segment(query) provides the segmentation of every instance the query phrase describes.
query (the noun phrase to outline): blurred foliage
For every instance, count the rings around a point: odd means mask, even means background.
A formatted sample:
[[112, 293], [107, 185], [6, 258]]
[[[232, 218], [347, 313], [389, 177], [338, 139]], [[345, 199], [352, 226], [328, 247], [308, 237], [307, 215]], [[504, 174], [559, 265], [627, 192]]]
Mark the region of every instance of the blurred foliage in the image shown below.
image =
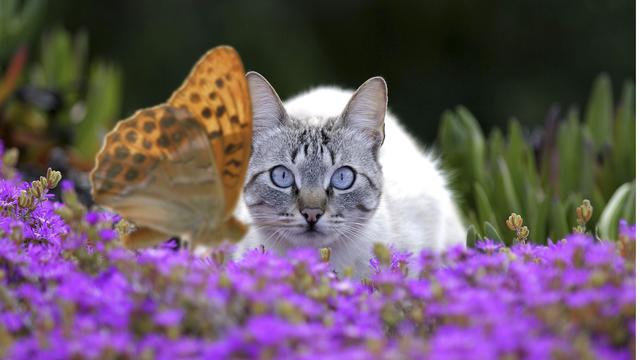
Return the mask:
[[2, 0], [0, 3], [0, 64], [4, 64], [14, 51], [35, 33], [41, 20], [44, 9], [45, 1], [41, 0], [27, 0], [23, 1], [17, 0]]
[[[107, 62], [89, 59], [87, 34], [81, 31], [73, 36], [62, 28], [56, 28], [42, 36], [37, 58], [32, 59], [26, 66], [15, 66], [18, 58], [24, 60], [24, 48], [14, 50], [15, 54], [7, 67], [6, 75], [0, 89], [10, 88], [12, 93], [0, 98], [0, 133], [8, 146], [15, 146], [21, 149], [26, 161], [44, 167], [50, 161], [49, 156], [53, 148], [61, 147], [73, 166], [85, 170], [91, 168], [94, 156], [102, 142], [103, 137], [120, 115], [122, 91], [121, 74], [119, 68]], [[21, 13], [28, 17], [33, 12], [25, 10]], [[17, 83], [7, 86], [7, 79]], [[19, 24], [29, 22], [15, 20]], [[28, 6], [31, 2], [25, 2], [24, 7]]]
[[382, 75], [389, 84], [389, 107], [421, 141], [429, 143], [435, 141], [440, 115], [443, 109], [462, 104], [473, 110], [484, 132], [497, 125], [504, 130], [510, 117], [516, 115], [523, 126], [532, 127], [542, 124], [549, 104], [585, 104], [594, 75], [606, 70], [617, 89], [625, 78], [635, 78], [635, 10], [634, 1], [554, 0], [506, 0], [482, 1], [452, 0], [394, 1], [379, 0], [357, 1], [326, 0], [322, 2], [282, 0], [267, 1], [121, 0], [102, 1], [67, 0], [49, 2], [46, 13], [46, 26], [62, 24], [69, 29], [86, 29], [90, 35], [92, 53], [110, 55], [123, 69], [126, 95], [123, 100], [123, 115], [162, 102], [184, 79], [193, 64], [207, 49], [220, 44], [231, 44], [238, 50], [248, 70], [255, 70], [266, 76], [283, 100], [320, 83], [354, 88], [372, 76]]
[[531, 134], [527, 139], [519, 122], [512, 118], [506, 135], [496, 128], [485, 138], [477, 121], [467, 109], [461, 106], [444, 112], [440, 126], [438, 141], [445, 168], [453, 173], [452, 185], [460, 196], [460, 204], [471, 226], [468, 235], [468, 244], [482, 236], [512, 242], [512, 232], [504, 223], [512, 212], [522, 215], [530, 231], [529, 239], [536, 243], [545, 243], [548, 237], [558, 240], [576, 226], [576, 209], [583, 199], [590, 199], [593, 204], [593, 220], [586, 228], [602, 238], [617, 238], [618, 221], [622, 218], [635, 223], [635, 120], [634, 85], [628, 82], [623, 86], [621, 98], [615, 111], [610, 79], [604, 73], [595, 80], [582, 123], [577, 108], [571, 108], [563, 119], [559, 121], [557, 109], [552, 110], [543, 132]]

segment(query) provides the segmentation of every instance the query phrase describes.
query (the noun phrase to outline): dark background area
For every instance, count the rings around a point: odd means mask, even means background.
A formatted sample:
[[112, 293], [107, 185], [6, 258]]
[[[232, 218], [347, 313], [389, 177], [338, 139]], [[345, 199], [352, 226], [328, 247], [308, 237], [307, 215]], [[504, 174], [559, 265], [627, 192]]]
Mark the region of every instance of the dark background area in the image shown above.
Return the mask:
[[123, 117], [136, 109], [163, 102], [181, 83], [193, 64], [207, 49], [220, 44], [230, 44], [240, 52], [247, 69], [259, 71], [270, 80], [283, 99], [317, 84], [334, 84], [354, 88], [371, 76], [382, 75], [387, 79], [390, 90], [390, 108], [424, 141], [434, 140], [440, 116], [445, 109], [461, 104], [468, 107], [486, 130], [495, 125], [503, 127], [510, 117], [516, 117], [529, 128], [541, 125], [550, 106], [556, 102], [565, 109], [572, 104], [583, 106], [587, 100], [592, 82], [599, 72], [610, 73], [617, 98], [624, 79], [635, 79], [634, 2], [592, 0], [570, 1], [466, 1], [460, 0], [422, 1], [266, 1], [99, 1], [74, 0], [49, 2], [44, 29], [60, 25], [73, 32], [83, 29], [88, 31], [92, 55], [112, 61], [122, 66], [124, 78]]

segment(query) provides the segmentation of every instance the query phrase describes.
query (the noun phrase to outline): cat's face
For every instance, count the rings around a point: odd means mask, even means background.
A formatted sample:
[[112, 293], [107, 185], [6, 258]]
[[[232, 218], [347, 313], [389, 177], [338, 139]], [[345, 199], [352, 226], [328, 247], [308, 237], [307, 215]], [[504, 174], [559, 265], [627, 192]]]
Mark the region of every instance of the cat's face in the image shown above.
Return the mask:
[[341, 115], [321, 121], [310, 122], [305, 119], [295, 119], [286, 113], [277, 95], [263, 77], [251, 72], [248, 76], [253, 101], [254, 121], [253, 148], [244, 193], [244, 198], [252, 217], [252, 222], [272, 243], [290, 246], [308, 246], [321, 247], [358, 237], [361, 231], [378, 207], [382, 189], [382, 172], [377, 158], [383, 135], [383, 122], [386, 109], [386, 86], [381, 78], [375, 78], [367, 82], [358, 90]]

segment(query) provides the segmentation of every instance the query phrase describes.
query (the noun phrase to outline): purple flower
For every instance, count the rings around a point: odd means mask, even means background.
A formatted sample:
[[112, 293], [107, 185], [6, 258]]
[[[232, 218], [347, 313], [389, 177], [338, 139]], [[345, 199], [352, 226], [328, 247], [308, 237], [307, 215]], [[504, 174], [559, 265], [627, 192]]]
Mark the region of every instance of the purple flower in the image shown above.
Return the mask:
[[620, 236], [629, 238], [630, 239], [635, 240], [636, 238], [636, 225], [634, 224], [628, 224], [626, 220], [622, 219], [621, 218], [619, 225], [619, 232]]
[[154, 320], [158, 325], [167, 326], [173, 326], [178, 325], [181, 321], [183, 317], [183, 311], [179, 309], [172, 309], [170, 310], [161, 310], [157, 311], [154, 315]]
[[[365, 282], [336, 275], [315, 249], [298, 249], [284, 256], [256, 250], [233, 262], [228, 246], [215, 251], [225, 253], [225, 263], [162, 247], [131, 252], [119, 246], [115, 224], [120, 217], [106, 211], [91, 211], [67, 223], [55, 213], [62, 205], [48, 198], [30, 212], [16, 209], [16, 197], [26, 185], [18, 178], [0, 181], [0, 338], [10, 344], [2, 356], [13, 359], [81, 358], [288, 358], [311, 359], [428, 358], [448, 359], [467, 358], [471, 355], [476, 359], [517, 358], [529, 359], [580, 358], [586, 354], [605, 359], [629, 359], [635, 339], [635, 262], [620, 249], [634, 249], [635, 226], [620, 222], [621, 243], [595, 241], [592, 237], [573, 233], [564, 241], [547, 245], [517, 244], [510, 248], [492, 241], [479, 241], [475, 250], [452, 246], [441, 253], [426, 250], [416, 255], [391, 250], [387, 267], [372, 259], [373, 275]], [[62, 190], [71, 191], [73, 184], [65, 180]]]
[[88, 212], [85, 217], [85, 219], [89, 225], [93, 226], [96, 225], [100, 218], [99, 214], [95, 212]]
[[98, 231], [98, 235], [104, 242], [109, 242], [117, 238], [118, 236], [118, 232], [112, 229], [101, 229]]

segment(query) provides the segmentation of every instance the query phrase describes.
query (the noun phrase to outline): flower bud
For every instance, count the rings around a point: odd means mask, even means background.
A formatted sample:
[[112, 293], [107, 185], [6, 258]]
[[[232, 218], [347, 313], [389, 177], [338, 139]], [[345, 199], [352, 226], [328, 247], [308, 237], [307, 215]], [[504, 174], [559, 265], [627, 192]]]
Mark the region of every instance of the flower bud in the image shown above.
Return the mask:
[[17, 149], [16, 148], [13, 148], [6, 150], [3, 156], [2, 162], [5, 167], [13, 167], [17, 164], [19, 153]]
[[518, 229], [516, 233], [517, 238], [521, 241], [525, 241], [527, 238], [529, 234], [529, 231], [527, 226], [523, 226]]
[[581, 206], [580, 206], [576, 208], [576, 215], [578, 223], [583, 223], [583, 219], [582, 210]]
[[41, 176], [39, 180], [44, 190], [48, 189], [48, 182], [47, 178], [46, 178], [43, 176]]
[[391, 255], [389, 250], [388, 247], [381, 243], [375, 243], [374, 248], [373, 250], [375, 255], [378, 259], [381, 265], [388, 266], [390, 265], [391, 261]]
[[73, 220], [73, 212], [68, 206], [64, 205], [56, 209], [55, 212], [57, 214], [61, 217], [66, 221], [71, 221], [72, 218]]
[[10, 238], [15, 244], [22, 242], [24, 238], [23, 227], [21, 224], [15, 223], [10, 226]]
[[582, 214], [582, 218], [584, 219], [585, 223], [589, 221], [591, 219], [593, 211], [593, 207], [591, 205], [589, 200], [588, 199], [584, 199], [581, 206], [580, 206]]
[[26, 190], [21, 190], [18, 199], [18, 203], [19, 207], [32, 210], [33, 204], [33, 197], [28, 194]]
[[48, 167], [46, 179], [47, 181], [47, 187], [50, 189], [54, 189], [58, 184], [62, 178], [61, 172], [54, 170]]
[[320, 249], [320, 255], [323, 262], [329, 262], [331, 254], [331, 249], [326, 247]]
[[510, 230], [514, 231], [523, 225], [523, 220], [521, 216], [514, 213], [512, 213], [509, 217], [506, 222], [507, 225]]
[[32, 180], [31, 186], [29, 189], [29, 194], [31, 194], [34, 198], [38, 199], [41, 198], [44, 193], [45, 188], [41, 182], [37, 180], [33, 181]]

